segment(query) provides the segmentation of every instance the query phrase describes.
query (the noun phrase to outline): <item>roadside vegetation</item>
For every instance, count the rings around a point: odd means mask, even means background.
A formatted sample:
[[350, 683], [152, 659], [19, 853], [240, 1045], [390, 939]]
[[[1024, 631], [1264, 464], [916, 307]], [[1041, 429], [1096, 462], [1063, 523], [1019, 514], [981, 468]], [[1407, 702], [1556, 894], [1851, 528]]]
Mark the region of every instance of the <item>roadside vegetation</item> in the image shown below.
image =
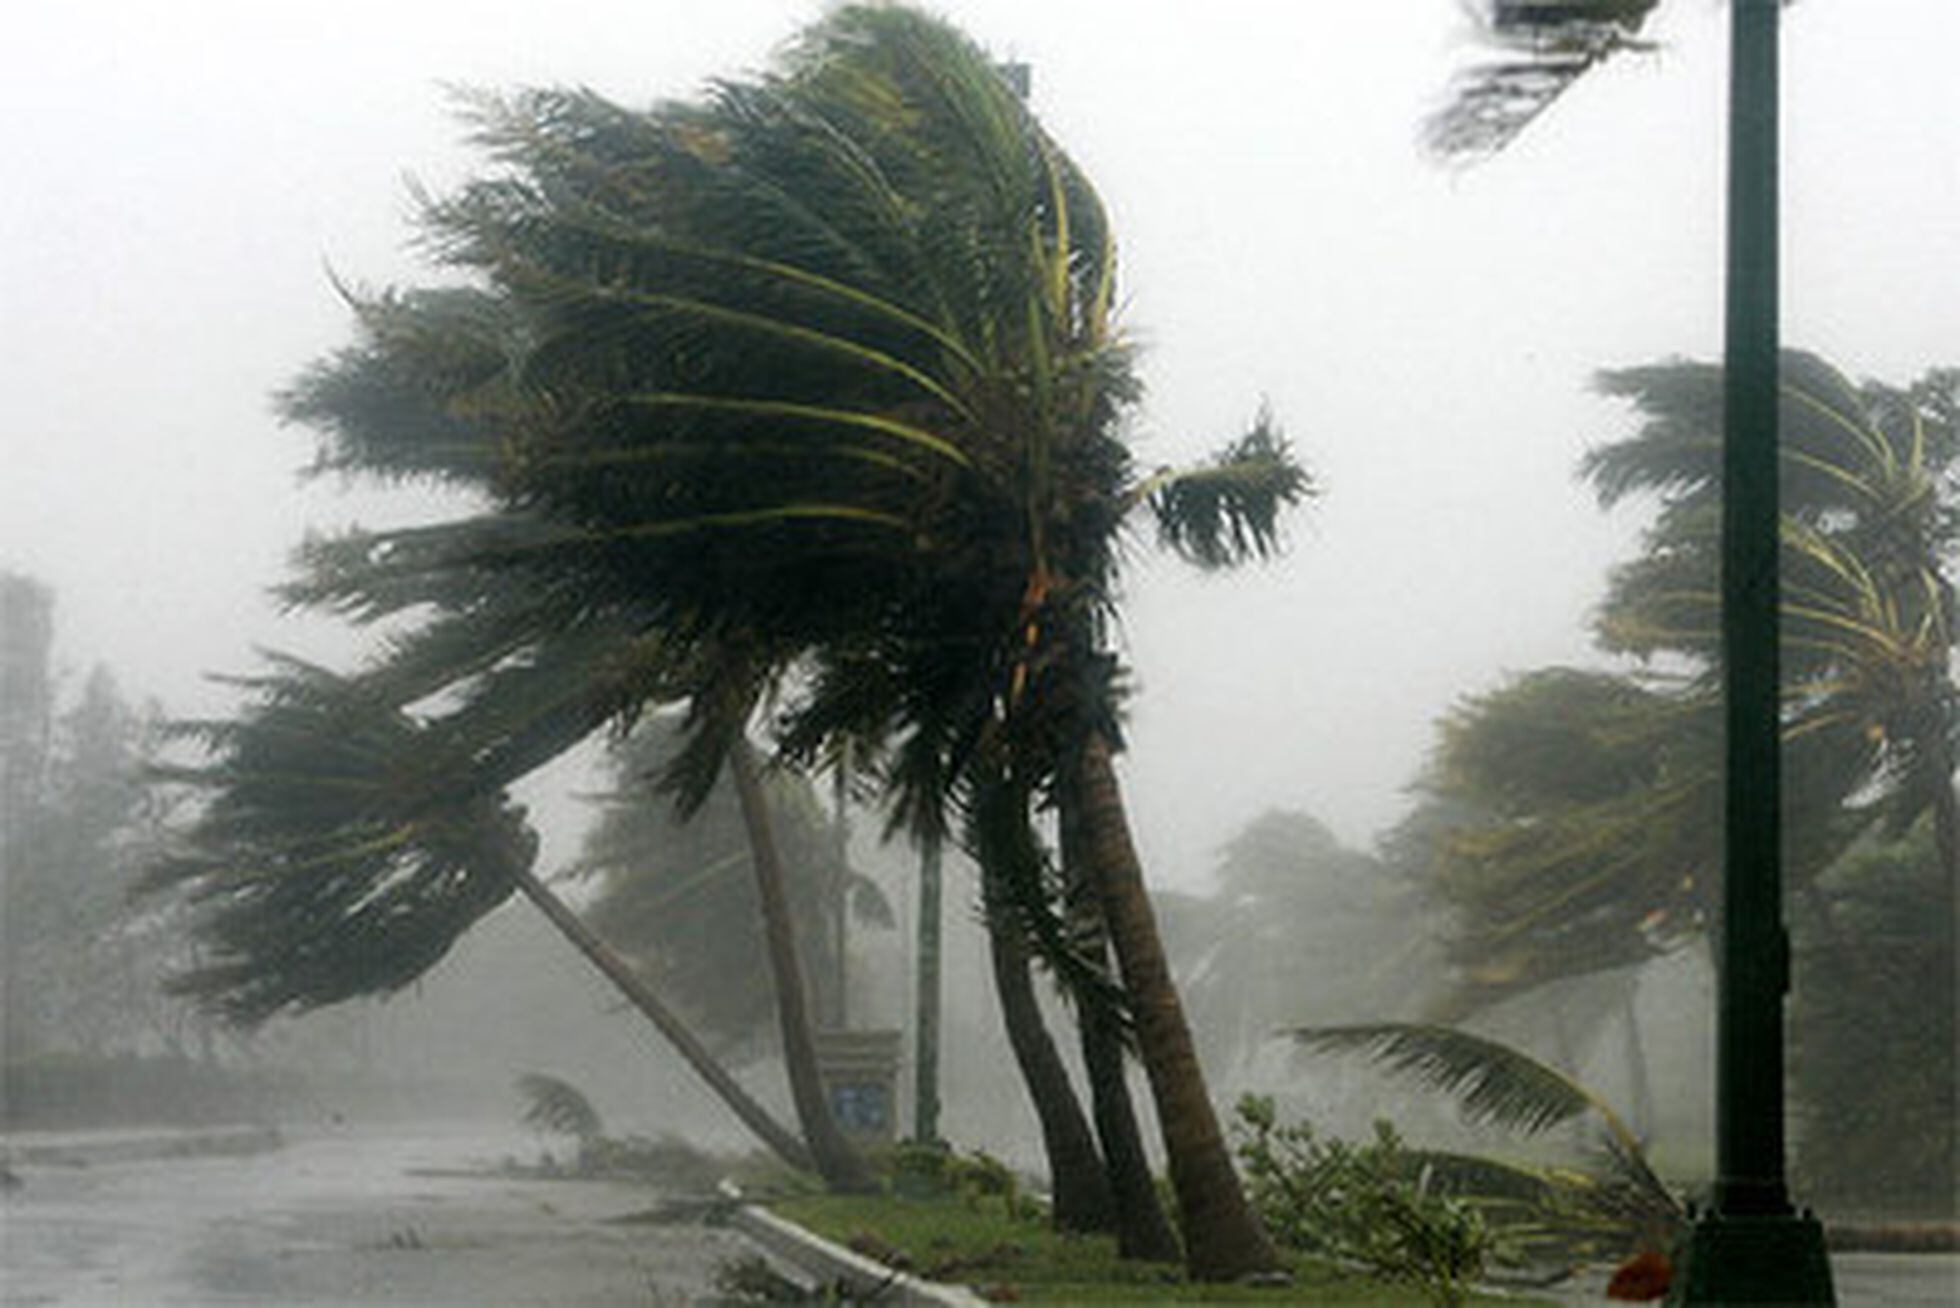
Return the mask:
[[[1282, 1259], [1291, 1283], [1243, 1284], [1194, 1283], [1174, 1264], [1122, 1259], [1112, 1237], [1054, 1231], [1040, 1208], [999, 1195], [945, 1192], [930, 1195], [844, 1196], [814, 1194], [771, 1200], [771, 1210], [829, 1239], [890, 1265], [925, 1277], [975, 1287], [983, 1296], [1005, 1300], [1060, 1303], [1237, 1302], [1379, 1305], [1426, 1302], [1420, 1291], [1338, 1264], [1326, 1257], [1287, 1249]], [[1532, 1300], [1470, 1293], [1444, 1302], [1529, 1304]]]

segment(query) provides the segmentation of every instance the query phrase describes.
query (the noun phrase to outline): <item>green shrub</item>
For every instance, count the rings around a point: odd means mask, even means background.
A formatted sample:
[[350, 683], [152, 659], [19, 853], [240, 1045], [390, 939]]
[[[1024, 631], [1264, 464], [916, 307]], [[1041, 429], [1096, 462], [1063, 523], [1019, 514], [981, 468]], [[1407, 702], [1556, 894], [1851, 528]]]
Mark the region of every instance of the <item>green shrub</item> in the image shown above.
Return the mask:
[[1390, 1123], [1377, 1121], [1374, 1140], [1358, 1145], [1336, 1138], [1319, 1138], [1307, 1123], [1280, 1124], [1271, 1099], [1249, 1095], [1240, 1100], [1234, 1132], [1250, 1198], [1276, 1240], [1303, 1251], [1356, 1262], [1385, 1278], [1417, 1284], [1435, 1305], [1464, 1304], [1468, 1285], [1482, 1273], [1493, 1239], [1474, 1205], [1431, 1187], [1429, 1170], [1406, 1148]]
[[891, 1192], [903, 1198], [957, 1197], [969, 1208], [998, 1205], [1008, 1219], [1035, 1220], [1044, 1215], [1039, 1200], [1025, 1193], [1019, 1176], [1005, 1163], [982, 1150], [961, 1153], [944, 1144], [908, 1142], [896, 1146], [886, 1158]]

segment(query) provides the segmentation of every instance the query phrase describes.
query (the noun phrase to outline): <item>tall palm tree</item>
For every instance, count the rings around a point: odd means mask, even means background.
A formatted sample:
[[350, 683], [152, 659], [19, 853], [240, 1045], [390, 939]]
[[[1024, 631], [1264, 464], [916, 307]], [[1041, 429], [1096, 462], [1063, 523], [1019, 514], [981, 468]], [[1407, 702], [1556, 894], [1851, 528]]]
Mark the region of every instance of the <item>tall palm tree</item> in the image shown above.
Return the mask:
[[[323, 432], [322, 467], [457, 479], [483, 491], [492, 508], [470, 521], [328, 541], [315, 547], [305, 598], [369, 615], [400, 611], [436, 577], [481, 578], [485, 592], [515, 588], [571, 625], [601, 624], [658, 645], [660, 670], [611, 707], [686, 698], [690, 737], [668, 781], [695, 797], [736, 751], [745, 724], [769, 702], [792, 758], [857, 739], [872, 753], [901, 823], [934, 838], [973, 793], [977, 758], [1007, 758], [1034, 797], [1077, 808], [1164, 1131], [1194, 1274], [1222, 1278], [1271, 1264], [1272, 1254], [1239, 1191], [1163, 960], [1116, 787], [1117, 669], [1106, 639], [1123, 524], [1147, 505], [1172, 549], [1209, 565], [1269, 552], [1280, 510], [1306, 492], [1305, 479], [1268, 423], [1200, 470], [1137, 476], [1120, 435], [1139, 392], [1130, 349], [1114, 325], [1114, 245], [1097, 195], [977, 48], [950, 28], [903, 7], [845, 7], [806, 32], [768, 76], [716, 85], [704, 102], [628, 112], [586, 92], [546, 91], [474, 102], [478, 139], [500, 170], [424, 207], [429, 248], [468, 288], [356, 297], [363, 339], [296, 387], [287, 411]], [[482, 643], [482, 676], [506, 671]]]

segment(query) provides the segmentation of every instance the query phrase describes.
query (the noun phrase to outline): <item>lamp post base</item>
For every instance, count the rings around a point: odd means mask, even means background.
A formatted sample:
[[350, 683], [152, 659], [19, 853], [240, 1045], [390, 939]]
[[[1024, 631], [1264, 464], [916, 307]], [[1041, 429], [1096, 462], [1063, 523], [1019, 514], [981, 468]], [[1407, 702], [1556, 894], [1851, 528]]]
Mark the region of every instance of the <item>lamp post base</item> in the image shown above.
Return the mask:
[[1836, 1303], [1822, 1227], [1813, 1215], [1736, 1216], [1707, 1211], [1694, 1220], [1668, 1301], [1671, 1305], [1749, 1305], [1830, 1306]]

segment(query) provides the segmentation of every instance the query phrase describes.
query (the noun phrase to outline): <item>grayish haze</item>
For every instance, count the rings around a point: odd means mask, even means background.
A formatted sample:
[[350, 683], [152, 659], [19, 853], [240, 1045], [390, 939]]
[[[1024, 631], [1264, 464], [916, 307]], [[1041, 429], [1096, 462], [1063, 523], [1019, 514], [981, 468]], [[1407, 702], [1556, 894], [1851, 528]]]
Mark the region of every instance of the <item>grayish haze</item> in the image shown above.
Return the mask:
[[[1231, 832], [1268, 805], [1304, 807], [1359, 841], [1396, 818], [1438, 712], [1510, 670], [1587, 657], [1586, 611], [1639, 522], [1600, 515], [1569, 474], [1585, 445], [1621, 430], [1624, 416], [1585, 392], [1593, 369], [1719, 348], [1722, 6], [1714, 0], [1670, 0], [1657, 27], [1662, 53], [1625, 59], [1576, 91], [1503, 158], [1454, 174], [1417, 157], [1414, 130], [1469, 47], [1455, 0], [947, 0], [938, 7], [996, 50], [1033, 64], [1035, 107], [1104, 191], [1122, 241], [1129, 327], [1146, 343], [1150, 397], [1137, 434], [1145, 462], [1178, 461], [1219, 443], [1268, 398], [1327, 492], [1297, 523], [1288, 559], [1236, 578], [1197, 579], [1138, 550], [1127, 639], [1140, 682], [1129, 771], [1136, 824], [1153, 878], [1193, 886]], [[428, 511], [428, 501], [298, 482], [311, 442], [271, 420], [268, 393], [349, 333], [325, 269], [365, 286], [415, 280], [404, 173], [442, 188], [472, 167], [440, 87], [582, 82], [630, 104], [692, 91], [713, 74], [754, 67], [821, 6], [806, 0], [346, 0], [332, 7], [243, 0], [68, 0], [13, 9], [0, 57], [0, 563], [57, 588], [60, 660], [75, 671], [100, 658], [176, 714], [212, 712], [227, 701], [203, 673], [249, 670], [254, 642], [346, 662], [359, 648], [343, 632], [279, 617], [265, 593], [304, 530]], [[1960, 363], [1959, 7], [1950, 0], [1804, 0], [1786, 20], [1786, 335], [1861, 374], [1903, 382], [1932, 364]]]

